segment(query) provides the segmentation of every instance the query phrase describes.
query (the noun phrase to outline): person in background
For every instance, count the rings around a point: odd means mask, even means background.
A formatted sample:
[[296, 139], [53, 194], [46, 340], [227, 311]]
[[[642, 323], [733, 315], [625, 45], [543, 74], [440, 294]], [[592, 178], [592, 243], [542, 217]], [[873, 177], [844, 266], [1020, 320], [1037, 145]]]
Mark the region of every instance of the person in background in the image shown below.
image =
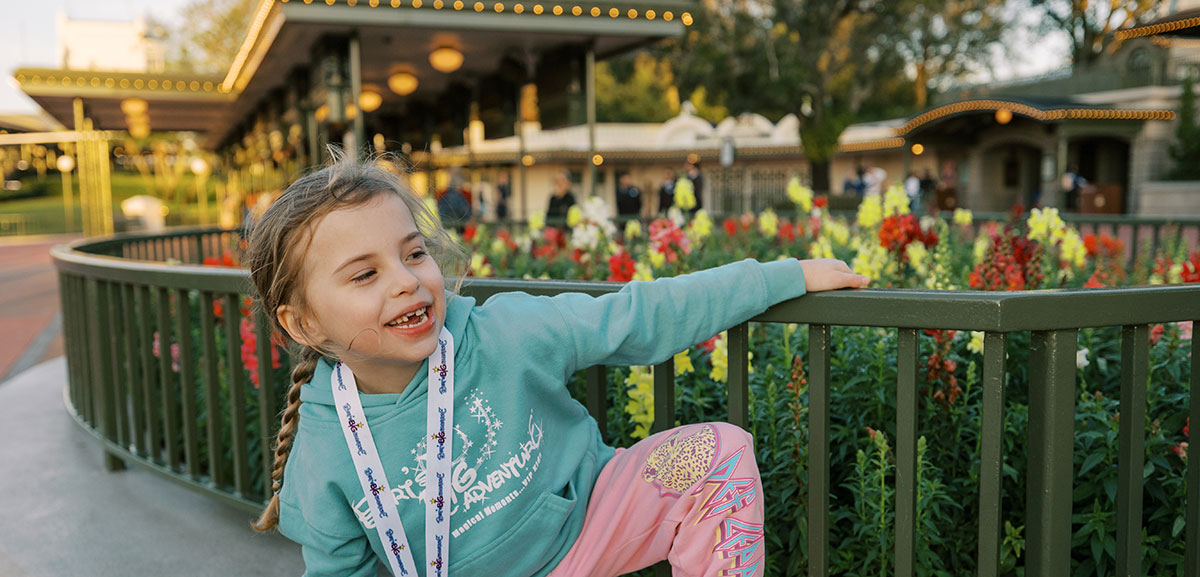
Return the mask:
[[508, 200], [511, 194], [511, 189], [509, 173], [506, 171], [502, 171], [498, 174], [496, 188], [496, 218], [499, 220], [505, 220], [508, 216]]
[[920, 212], [920, 193], [921, 195], [920, 179], [911, 171], [907, 173], [904, 185], [906, 194], [909, 200], [910, 210], [915, 213]]
[[448, 229], [461, 229], [471, 215], [471, 207], [464, 190], [464, 176], [460, 169], [452, 169], [448, 186], [442, 193], [437, 202], [438, 214], [444, 227]]
[[658, 213], [665, 215], [670, 207], [674, 205], [674, 190], [676, 179], [676, 175], [673, 169], [668, 168], [664, 170], [664, 179], [658, 190]]
[[703, 208], [702, 204], [703, 202], [704, 180], [699, 167], [698, 163], [689, 162], [685, 166], [687, 178], [691, 181], [696, 201], [696, 203], [692, 210], [693, 213]]
[[571, 185], [569, 172], [564, 169], [555, 174], [554, 188], [546, 214], [547, 218], [565, 218], [570, 207], [576, 204], [576, 200], [571, 190]]
[[619, 216], [638, 216], [641, 212], [643, 201], [641, 192], [633, 183], [632, 176], [628, 173], [624, 173], [620, 176], [619, 183], [616, 195], [617, 208]]
[[1088, 183], [1080, 174], [1077, 166], [1071, 165], [1063, 175], [1060, 184], [1065, 194], [1066, 208], [1072, 211], [1078, 210], [1079, 206], [1079, 197], [1083, 186]]

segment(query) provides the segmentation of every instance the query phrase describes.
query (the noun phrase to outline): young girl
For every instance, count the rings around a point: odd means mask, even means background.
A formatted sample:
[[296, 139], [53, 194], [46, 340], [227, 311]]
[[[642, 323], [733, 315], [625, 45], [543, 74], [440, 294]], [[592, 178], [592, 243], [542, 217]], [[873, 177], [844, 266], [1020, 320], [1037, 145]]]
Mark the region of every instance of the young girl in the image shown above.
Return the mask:
[[246, 260], [262, 302], [299, 351], [278, 438], [273, 476], [276, 493], [255, 528], [275, 528], [302, 545], [308, 575], [375, 575], [380, 560], [398, 576], [616, 576], [669, 559], [677, 576], [761, 575], [763, 571], [763, 496], [750, 435], [726, 423], [688, 425], [654, 435], [625, 450], [605, 446], [595, 422], [564, 386], [573, 372], [596, 364], [652, 365], [778, 303], [812, 291], [865, 286], [868, 281], [837, 260], [758, 262], [749, 260], [675, 278], [630, 283], [617, 293], [595, 298], [577, 293], [538, 298], [520, 293], [498, 295], [481, 304], [446, 289], [441, 266], [461, 265], [461, 251], [399, 178], [375, 164], [344, 161], [295, 181], [254, 226]]

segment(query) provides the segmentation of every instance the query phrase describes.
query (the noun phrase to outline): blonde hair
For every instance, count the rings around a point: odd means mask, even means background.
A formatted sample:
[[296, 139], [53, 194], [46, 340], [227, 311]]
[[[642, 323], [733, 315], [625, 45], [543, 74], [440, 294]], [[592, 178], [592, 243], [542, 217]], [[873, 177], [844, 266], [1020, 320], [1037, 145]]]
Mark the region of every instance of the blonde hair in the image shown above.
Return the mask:
[[252, 527], [258, 531], [268, 531], [278, 526], [279, 496], [284, 470], [298, 426], [301, 385], [310, 381], [321, 356], [332, 356], [327, 352], [299, 344], [291, 338], [279, 322], [276, 312], [283, 304], [303, 309], [303, 256], [312, 240], [312, 232], [323, 217], [339, 209], [360, 206], [384, 194], [394, 194], [403, 200], [426, 244], [427, 248], [443, 272], [449, 271], [459, 279], [453, 290], [458, 291], [466, 264], [465, 251], [443, 227], [438, 219], [402, 178], [398, 162], [390, 156], [373, 156], [361, 161], [348, 157], [332, 146], [329, 150], [332, 158], [330, 164], [293, 182], [251, 227], [244, 263], [249, 270], [256, 290], [255, 301], [271, 320], [275, 332], [283, 337], [296, 364], [291, 374], [292, 383], [288, 391], [277, 437], [272, 474], [273, 493], [267, 506]]

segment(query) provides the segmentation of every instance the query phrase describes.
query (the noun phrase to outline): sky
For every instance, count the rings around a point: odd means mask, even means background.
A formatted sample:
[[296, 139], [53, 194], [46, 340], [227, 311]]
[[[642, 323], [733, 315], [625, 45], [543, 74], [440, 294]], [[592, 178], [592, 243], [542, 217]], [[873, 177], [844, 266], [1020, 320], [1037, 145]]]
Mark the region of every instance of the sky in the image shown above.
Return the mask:
[[[159, 22], [172, 26], [178, 26], [180, 12], [191, 0], [0, 0], [0, 109], [0, 113], [31, 114], [37, 112], [38, 106], [17, 88], [12, 72], [19, 67], [59, 67], [56, 57], [56, 12], [63, 8], [69, 18], [83, 20], [131, 21], [138, 16], [148, 15]], [[1022, 48], [1006, 55], [998, 53], [991, 70], [992, 79], [1002, 80], [1015, 77], [1035, 75], [1061, 68], [1068, 60], [1066, 36], [1059, 34], [1046, 37], [1013, 35], [1005, 44]], [[971, 80], [987, 81], [987, 76]]]
[[177, 25], [180, 13], [190, 0], [0, 0], [0, 97], [0, 113], [30, 114], [38, 110], [37, 105], [20, 91], [12, 77], [13, 70], [22, 67], [46, 67], [57, 68], [61, 65], [56, 60], [57, 45], [56, 14], [62, 8], [70, 18], [83, 20], [130, 21], [139, 16], [148, 15], [165, 24]]

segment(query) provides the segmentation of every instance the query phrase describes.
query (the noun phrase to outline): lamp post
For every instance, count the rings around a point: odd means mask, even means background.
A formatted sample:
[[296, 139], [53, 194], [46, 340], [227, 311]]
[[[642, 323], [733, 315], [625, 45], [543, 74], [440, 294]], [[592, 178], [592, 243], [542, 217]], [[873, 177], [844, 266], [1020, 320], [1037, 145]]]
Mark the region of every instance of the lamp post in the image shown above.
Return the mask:
[[196, 177], [196, 191], [199, 207], [201, 224], [208, 224], [208, 211], [207, 206], [208, 202], [206, 185], [208, 176], [210, 172], [210, 165], [201, 157], [194, 157], [190, 163], [190, 168]]
[[67, 232], [71, 231], [74, 227], [73, 198], [73, 191], [72, 172], [75, 167], [75, 161], [73, 157], [68, 154], [63, 154], [57, 158], [56, 165], [62, 176], [62, 182], [65, 228]]

